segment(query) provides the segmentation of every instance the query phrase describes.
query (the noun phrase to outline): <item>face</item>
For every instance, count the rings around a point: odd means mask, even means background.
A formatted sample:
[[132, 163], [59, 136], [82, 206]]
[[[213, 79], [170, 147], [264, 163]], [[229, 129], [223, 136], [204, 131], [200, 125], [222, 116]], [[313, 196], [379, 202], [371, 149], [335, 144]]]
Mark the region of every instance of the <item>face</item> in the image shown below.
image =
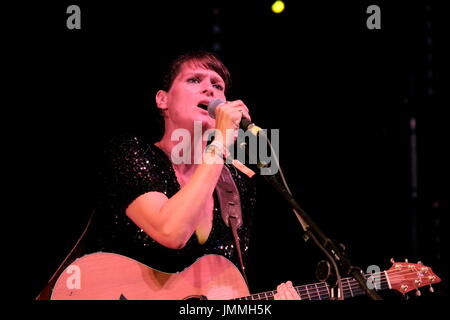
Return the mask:
[[157, 95], [157, 103], [159, 108], [166, 109], [167, 116], [165, 121], [170, 121], [173, 126], [185, 128], [191, 131], [193, 129], [194, 121], [201, 121], [203, 129], [211, 129], [215, 127], [215, 120], [210, 117], [205, 107], [200, 107], [200, 105], [207, 106], [210, 101], [217, 98], [226, 100], [225, 93], [225, 84], [222, 78], [214, 71], [203, 67], [192, 62], [188, 62], [183, 64], [178, 75], [174, 80], [172, 86], [168, 92], [160, 90]]

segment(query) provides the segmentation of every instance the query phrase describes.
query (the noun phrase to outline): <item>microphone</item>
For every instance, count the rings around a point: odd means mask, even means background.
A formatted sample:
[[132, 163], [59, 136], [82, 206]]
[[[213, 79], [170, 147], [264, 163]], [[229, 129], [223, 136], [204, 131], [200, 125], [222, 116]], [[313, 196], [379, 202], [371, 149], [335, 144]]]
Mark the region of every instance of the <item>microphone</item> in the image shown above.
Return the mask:
[[[242, 116], [240, 123], [240, 128], [244, 130], [245, 131], [249, 130], [254, 136], [258, 136], [259, 131], [263, 130], [262, 129], [249, 120], [243, 117]], [[214, 99], [209, 102], [207, 110], [208, 110], [209, 116], [214, 119], [215, 119], [217, 107], [225, 103], [225, 101], [221, 99]]]

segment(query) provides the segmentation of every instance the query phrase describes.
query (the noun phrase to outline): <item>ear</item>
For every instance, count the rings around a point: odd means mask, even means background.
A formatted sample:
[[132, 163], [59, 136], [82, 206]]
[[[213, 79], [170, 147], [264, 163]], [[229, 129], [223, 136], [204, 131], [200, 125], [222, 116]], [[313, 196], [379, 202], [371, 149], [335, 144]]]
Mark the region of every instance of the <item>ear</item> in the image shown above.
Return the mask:
[[162, 112], [166, 111], [168, 109], [167, 104], [167, 92], [163, 90], [159, 90], [156, 95], [155, 98], [157, 106]]

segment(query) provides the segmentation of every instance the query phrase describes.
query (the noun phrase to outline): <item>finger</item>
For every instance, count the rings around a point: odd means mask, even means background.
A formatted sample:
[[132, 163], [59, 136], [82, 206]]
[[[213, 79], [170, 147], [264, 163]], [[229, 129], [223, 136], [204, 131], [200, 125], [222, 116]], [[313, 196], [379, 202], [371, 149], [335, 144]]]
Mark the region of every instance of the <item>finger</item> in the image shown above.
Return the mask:
[[281, 284], [277, 287], [278, 293], [273, 297], [278, 300], [302, 300], [293, 286], [291, 281], [289, 281]]
[[[236, 108], [237, 107], [232, 107], [230, 102], [230, 104], [220, 104], [216, 110], [216, 127], [220, 125], [217, 124], [224, 124], [226, 128], [229, 128], [238, 129], [239, 127], [242, 115]], [[232, 126], [229, 125], [232, 124]]]
[[287, 283], [283, 283], [282, 288], [282, 294], [285, 300], [290, 300], [294, 299], [294, 296], [291, 291], [288, 284]]
[[289, 294], [288, 289], [285, 283], [283, 283], [280, 285], [280, 289], [279, 291], [280, 295], [280, 299], [283, 300], [288, 300], [289, 298]]
[[244, 105], [245, 106], [241, 106], [241, 105], [236, 107], [241, 114], [242, 117], [247, 119], [250, 120], [251, 120], [251, 116], [250, 116], [248, 108]]
[[226, 114], [231, 118], [237, 122], [239, 123], [242, 117], [249, 118], [250, 116], [248, 110], [248, 109], [244, 104], [236, 102], [229, 102], [231, 103], [223, 104], [219, 105], [216, 110], [216, 114], [220, 113], [222, 114]]
[[288, 291], [291, 298], [291, 299], [296, 300], [301, 300], [301, 299], [298, 293], [294, 287], [293, 286], [291, 281], [288, 281], [287, 284]]
[[281, 284], [277, 286], [276, 291], [277, 291], [275, 295], [274, 294], [274, 299], [277, 300], [281, 300], [282, 298], [281, 292], [282, 290], [282, 286]]
[[242, 117], [251, 121], [251, 118], [249, 112], [244, 110], [240, 110], [241, 114]]
[[237, 100], [233, 101], [229, 104], [231, 108], [232, 107], [238, 109], [242, 114], [243, 117], [248, 119], [251, 120], [248, 107], [240, 100]]

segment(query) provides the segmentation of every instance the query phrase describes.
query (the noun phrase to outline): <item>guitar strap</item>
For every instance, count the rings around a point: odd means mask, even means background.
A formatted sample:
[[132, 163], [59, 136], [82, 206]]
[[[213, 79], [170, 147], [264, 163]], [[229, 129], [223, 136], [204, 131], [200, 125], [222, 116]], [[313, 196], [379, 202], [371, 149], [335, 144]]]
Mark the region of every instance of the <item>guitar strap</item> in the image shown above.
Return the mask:
[[242, 213], [240, 196], [237, 187], [229, 169], [226, 165], [224, 165], [218, 182], [215, 189], [219, 199], [222, 218], [226, 225], [231, 228], [241, 269], [244, 279], [248, 285], [245, 269], [242, 256], [239, 236], [237, 231], [242, 224]]

